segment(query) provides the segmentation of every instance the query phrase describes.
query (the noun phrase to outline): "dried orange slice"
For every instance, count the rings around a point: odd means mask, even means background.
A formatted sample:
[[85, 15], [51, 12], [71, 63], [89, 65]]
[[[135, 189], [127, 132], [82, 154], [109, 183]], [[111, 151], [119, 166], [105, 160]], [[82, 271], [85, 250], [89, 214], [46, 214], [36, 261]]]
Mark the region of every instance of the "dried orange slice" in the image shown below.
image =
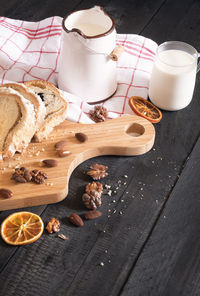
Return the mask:
[[1, 226], [1, 235], [3, 240], [7, 243], [13, 245], [23, 245], [32, 243], [39, 239], [43, 232], [44, 228], [44, 224], [41, 218], [37, 215], [33, 213], [29, 212], [16, 212], [7, 217], [2, 223]]
[[154, 123], [159, 123], [162, 118], [162, 114], [160, 110], [154, 105], [150, 102], [146, 100], [141, 97], [135, 96], [134, 96], [129, 99], [129, 105], [131, 108], [136, 114], [145, 118], [151, 122]]

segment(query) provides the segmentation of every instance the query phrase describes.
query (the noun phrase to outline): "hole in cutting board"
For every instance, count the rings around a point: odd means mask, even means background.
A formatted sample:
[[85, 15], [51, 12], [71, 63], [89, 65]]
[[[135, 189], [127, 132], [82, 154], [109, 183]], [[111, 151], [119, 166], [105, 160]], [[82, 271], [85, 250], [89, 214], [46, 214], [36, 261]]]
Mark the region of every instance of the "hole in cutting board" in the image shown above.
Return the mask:
[[126, 130], [126, 133], [130, 136], [134, 137], [138, 137], [144, 134], [145, 130], [144, 126], [141, 125], [137, 123], [135, 123], [131, 124]]

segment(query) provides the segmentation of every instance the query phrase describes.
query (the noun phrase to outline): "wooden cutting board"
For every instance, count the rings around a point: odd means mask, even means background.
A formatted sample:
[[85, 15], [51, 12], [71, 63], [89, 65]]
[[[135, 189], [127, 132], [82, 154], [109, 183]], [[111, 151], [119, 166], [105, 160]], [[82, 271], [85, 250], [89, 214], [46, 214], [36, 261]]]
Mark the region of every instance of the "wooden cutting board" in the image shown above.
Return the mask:
[[[30, 143], [23, 155], [17, 153], [12, 160], [6, 160], [0, 164], [0, 188], [5, 188], [10, 189], [13, 193], [13, 197], [9, 199], [0, 198], [0, 210], [13, 209], [59, 202], [64, 199], [68, 193], [68, 185], [70, 176], [73, 171], [79, 164], [92, 157], [103, 155], [118, 155], [131, 156], [144, 154], [151, 149], [154, 143], [155, 135], [155, 131], [153, 125], [144, 118], [134, 115], [110, 120], [101, 123], [93, 124], [79, 124], [66, 121], [57, 127], [52, 133], [47, 140], [41, 143]], [[29, 169], [40, 169], [48, 175], [48, 178], [44, 184], [37, 185], [33, 182], [22, 184], [10, 179], [15, 167], [19, 167], [23, 166]], [[71, 155], [64, 158], [59, 158], [53, 145], [61, 140], [65, 140], [68, 142], [67, 149], [71, 151]], [[57, 159], [58, 163], [57, 167], [51, 168], [43, 167], [42, 159]], [[84, 133], [88, 136], [88, 140], [81, 144], [75, 137], [76, 132]]]

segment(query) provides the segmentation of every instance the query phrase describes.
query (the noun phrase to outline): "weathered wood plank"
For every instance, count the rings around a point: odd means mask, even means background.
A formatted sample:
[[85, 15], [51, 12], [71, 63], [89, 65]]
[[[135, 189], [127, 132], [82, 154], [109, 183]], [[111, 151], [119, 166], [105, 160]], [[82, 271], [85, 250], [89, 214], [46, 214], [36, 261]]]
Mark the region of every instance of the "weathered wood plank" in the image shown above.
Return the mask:
[[141, 34], [154, 40], [159, 44], [166, 41], [171, 40], [178, 40], [186, 42], [197, 48], [199, 51], [199, 44], [197, 36], [197, 32], [199, 32], [200, 28], [199, 18], [200, 10], [200, 3], [198, 0], [192, 1], [189, 0], [179, 1], [168, 0], [161, 8], [148, 25], [141, 32]]
[[[173, 171], [169, 167], [170, 163], [174, 165], [175, 176], [181, 173], [181, 166], [186, 158], [199, 134], [199, 124], [198, 122], [199, 106], [197, 95], [200, 88], [197, 80], [197, 85], [194, 98], [192, 103], [187, 109], [174, 113], [164, 112], [164, 121], [157, 128], [157, 135], [156, 150], [159, 149], [159, 152], [162, 152], [162, 156], [156, 155], [159, 159], [164, 159], [165, 163], [159, 164], [157, 174], [151, 176], [147, 175], [146, 178], [149, 186], [153, 184], [154, 191], [149, 190], [149, 196], [154, 196], [154, 201], [161, 202], [161, 195], [166, 199], [170, 192], [169, 184], [167, 179], [173, 177]], [[103, 239], [99, 239], [96, 244], [95, 248], [88, 257], [75, 279], [68, 293], [73, 295], [77, 288], [79, 295], [87, 295], [87, 293], [94, 293], [97, 286], [99, 295], [116, 295], [119, 287], [128, 273], [127, 271], [132, 261], [132, 265], [138, 254], [136, 250], [138, 242], [142, 246], [143, 241], [138, 239], [134, 239], [136, 234], [132, 233], [132, 248], [128, 249], [122, 247], [125, 254], [130, 254], [129, 259], [124, 260], [123, 256], [117, 247], [121, 243], [120, 234], [117, 241], [112, 238], [112, 246], [109, 253], [115, 258], [116, 264], [112, 265], [112, 269], [106, 266], [104, 270], [101, 269], [101, 280], [105, 283], [99, 287], [98, 280], [99, 270], [95, 268], [96, 256], [98, 256], [98, 246], [101, 245]], [[193, 11], [192, 3], [185, 2], [179, 12], [178, 22], [175, 16], [172, 21], [176, 22], [177, 30], [173, 28], [173, 33], [179, 35], [182, 19], [183, 17], [186, 23], [190, 18], [193, 12], [189, 13], [189, 6]], [[156, 27], [159, 32], [159, 36], [162, 36], [162, 31], [167, 31], [168, 35], [166, 39], [170, 40], [171, 30], [162, 26], [155, 26], [154, 30], [156, 31]], [[177, 2], [173, 6], [171, 1], [171, 6], [167, 5], [167, 11], [169, 15], [169, 6], [172, 10], [172, 15], [176, 16], [177, 8]], [[198, 26], [198, 10], [193, 17], [193, 24]], [[152, 209], [153, 200], [151, 200], [147, 206], [147, 202], [145, 199], [145, 205], [148, 210]], [[155, 216], [151, 216], [147, 222], [153, 226], [153, 219], [155, 223]], [[191, 115], [194, 116], [193, 121], [194, 126], [186, 124], [190, 121]], [[136, 214], [129, 203], [128, 207], [131, 207], [130, 212], [135, 218]], [[181, 31], [181, 39], [189, 33]], [[140, 228], [139, 221], [135, 225], [138, 232]], [[146, 237], [150, 228], [144, 230]], [[162, 11], [165, 7], [161, 8], [163, 18], [166, 11]], [[112, 276], [108, 276], [109, 272], [108, 270], [112, 270]], [[159, 183], [153, 183], [156, 177]], [[123, 223], [121, 220], [120, 225], [123, 230]], [[140, 208], [138, 204], [136, 206], [139, 211]], [[159, 39], [153, 39], [159, 43]], [[143, 168], [141, 174], [147, 168]], [[140, 222], [145, 223], [142, 219]], [[131, 220], [132, 225], [135, 223]], [[168, 192], [164, 191], [168, 188]], [[105, 278], [109, 278], [108, 282]], [[125, 244], [128, 242], [125, 239]], [[150, 175], [151, 170], [148, 171]], [[160, 17], [160, 23], [162, 23]]]
[[9, 0], [11, 1], [7, 1], [2, 4], [4, 5], [1, 5], [1, 11], [0, 16], [5, 16], [9, 14], [13, 7], [18, 6], [16, 5], [20, 3], [16, 0]]
[[[11, 0], [13, 1], [6, 2], [2, 5], [1, 10], [1, 16], [4, 16], [17, 19], [22, 19], [30, 21], [35, 21], [54, 15], [62, 15], [62, 12], [68, 13], [75, 9], [76, 5], [82, 1], [69, 1], [65, 2], [63, 11], [63, 1], [57, 1], [56, 6], [54, 1], [26, 1], [28, 0], [17, 1]], [[0, 250], [0, 272], [4, 268], [9, 260], [14, 254], [18, 248], [10, 247], [6, 245], [1, 241]], [[31, 211], [41, 215], [44, 210], [47, 206], [42, 206], [38, 207], [35, 207], [23, 209], [24, 210]], [[0, 223], [11, 213], [14, 211], [5, 211], [0, 213]], [[57, 13], [55, 12], [58, 8]]]
[[108, 0], [102, 0], [97, 2], [93, 0], [83, 0], [69, 1], [65, 2], [61, 0], [57, 0], [56, 5], [54, 0], [43, 0], [42, 2], [39, 0], [32, 1], [24, 0], [19, 2], [13, 2], [9, 10], [9, 4], [4, 13], [7, 17], [26, 20], [33, 21], [37, 21], [50, 16], [56, 15], [64, 17], [66, 15], [72, 10], [76, 10], [89, 8], [95, 5], [99, 5], [105, 8], [105, 9], [113, 18], [115, 20], [117, 32], [120, 33], [139, 33], [143, 30], [160, 7], [164, 4], [166, 0], [156, 0], [152, 2], [145, 0], [143, 2], [130, 0], [126, 1], [122, 5], [121, 1]]
[[[78, 167], [71, 178], [69, 198], [59, 204], [48, 206], [42, 216], [45, 222], [54, 215], [62, 220], [62, 232], [70, 237], [70, 241], [63, 241], [53, 236], [44, 235], [41, 239], [32, 245], [18, 248], [13, 256], [9, 256], [10, 260], [7, 264], [8, 257], [4, 260], [5, 249], [9, 248], [12, 255], [13, 249], [0, 242], [1, 261], [5, 265], [0, 274], [0, 294], [5, 296], [12, 295], [60, 295], [67, 293], [74, 296], [87, 295], [117, 295], [131, 271], [169, 195], [171, 190], [177, 179], [177, 174], [181, 173], [184, 162], [191, 150], [199, 134], [199, 116], [200, 106], [197, 95], [200, 90], [200, 84], [198, 79], [193, 102], [187, 109], [175, 113], [164, 112], [162, 122], [156, 126], [157, 134], [155, 148], [145, 156], [132, 158], [112, 157], [104, 157], [89, 161]], [[153, 37], [155, 41], [162, 42], [162, 36], [169, 40], [176, 30], [177, 37], [181, 31], [181, 39], [189, 34], [188, 27], [180, 31], [182, 19], [186, 22], [190, 20], [191, 14], [190, 6], [194, 10], [194, 1], [182, 1], [183, 8], [177, 10], [177, 1], [167, 1], [157, 13], [158, 19], [154, 25], [154, 15], [163, 2], [158, 2], [144, 19], [147, 2], [127, 1], [131, 4], [123, 11], [126, 2], [102, 1], [105, 5], [106, 10], [112, 12], [119, 25], [118, 31], [136, 33], [141, 32], [148, 37]], [[80, 201], [85, 185], [90, 179], [82, 173], [95, 161], [109, 165], [109, 177], [102, 182], [116, 188], [118, 179], [128, 183], [118, 189], [116, 195], [104, 197], [102, 209], [104, 215], [96, 221], [89, 221], [84, 228], [78, 229], [68, 223], [67, 216], [73, 211], [80, 213], [85, 211]], [[198, 31], [198, 14], [194, 14], [193, 29], [197, 37]], [[164, 12], [172, 14], [174, 27], [168, 27], [169, 17]], [[134, 16], [138, 20], [136, 26], [138, 30], [134, 29]], [[91, 6], [92, 2], [86, 1], [82, 3]], [[163, 17], [167, 18], [167, 22], [162, 22]], [[170, 11], [168, 3], [173, 4]], [[104, 262], [104, 266], [99, 266], [100, 262]], [[146, 30], [152, 25], [151, 31]], [[118, 13], [120, 8], [123, 14]], [[25, 19], [25, 11], [22, 15]], [[123, 175], [129, 175], [127, 179]], [[81, 8], [82, 4], [76, 8]], [[46, 17], [45, 10], [43, 16]], [[146, 29], [142, 31], [146, 24]], [[110, 208], [111, 212], [107, 212]]]
[[74, 10], [79, 3], [83, 1], [81, 0], [69, 0], [65, 1], [61, 0], [57, 0], [55, 3], [55, 0], [41, 0], [43, 1], [37, 0], [31, 1], [27, 0], [26, 0], [19, 1], [13, 1], [12, 5], [9, 0], [6, 6], [8, 8], [2, 12], [0, 13], [10, 18], [16, 19], [20, 19], [30, 21], [39, 21], [45, 18], [53, 16], [63, 16], [69, 13]]
[[[58, 1], [55, 7], [55, 1], [48, 1], [48, 3], [44, 1], [41, 3], [33, 1], [34, 2], [24, 0], [19, 3], [10, 5], [10, 10], [8, 9], [5, 15], [9, 17], [22, 19], [27, 20], [37, 20], [53, 15], [64, 15], [70, 11], [72, 7], [72, 2], [68, 2]], [[113, 17], [114, 17], [116, 21], [118, 26], [120, 25], [118, 21], [118, 17], [116, 14], [124, 14], [124, 10], [119, 9], [115, 8], [116, 3], [120, 8], [120, 4], [112, 1], [102, 1], [99, 5], [105, 6], [106, 5], [105, 9], [110, 13], [114, 13]], [[78, 6], [73, 1], [73, 9], [78, 9], [95, 6], [95, 1], [86, 1]], [[13, 252], [12, 253], [13, 248], [10, 248], [7, 257], [2, 251], [2, 258], [0, 258], [0, 266], [4, 266], [7, 262], [6, 258], [10, 258], [12, 256]], [[156, 1], [152, 8], [149, 12], [148, 18], [151, 18], [151, 16], [154, 12], [160, 5], [161, 1]], [[1, 221], [3, 221], [4, 217], [9, 214], [9, 210], [1, 215]], [[138, 14], [135, 9], [133, 9], [135, 18]], [[142, 7], [146, 7], [147, 3], [143, 3], [145, 4], [140, 8], [142, 12]], [[147, 21], [141, 17], [142, 23]], [[42, 210], [38, 210], [38, 214], [39, 213], [44, 210], [42, 206]], [[129, 6], [126, 6], [126, 11], [129, 10]], [[133, 0], [132, 6], [135, 5]]]
[[200, 174], [200, 137], [181, 176], [168, 200], [166, 207], [162, 213], [155, 228], [138, 261], [126, 285], [123, 290], [122, 296], [141, 295], [149, 295], [153, 296], [162, 295], [184, 296], [189, 295], [191, 296], [200, 294], [200, 252], [199, 254], [200, 242], [199, 228], [200, 220], [200, 202], [199, 198], [200, 194], [199, 178]]
[[115, 20], [117, 32], [120, 33], [127, 33], [136, 34], [140, 33], [143, 29], [149, 22], [166, 0], [158, 0], [150, 1], [146, 0], [142, 1], [137, 1], [129, 0], [125, 1], [115, 0], [102, 0], [97, 2], [93, 0], [84, 0], [78, 5], [77, 5], [76, 9], [83, 9], [92, 7], [95, 5], [99, 5], [103, 7], [113, 18]]
[[[18, 247], [13, 247], [6, 245], [1, 239], [0, 242], [0, 272], [3, 270], [7, 263], [10, 259], [15, 253], [17, 251]], [[29, 211], [39, 214], [37, 215], [41, 215], [44, 210], [47, 207], [45, 206], [41, 206], [39, 207], [24, 208], [23, 210], [25, 211]], [[0, 225], [6, 217], [14, 212], [13, 210], [9, 210], [11, 211], [6, 211], [0, 212]], [[20, 209], [18, 210], [14, 210], [16, 211], [20, 211]]]
[[[69, 225], [67, 218], [71, 212], [76, 211], [82, 213], [85, 209], [80, 201], [84, 186], [91, 179], [83, 174], [94, 160], [89, 161], [78, 167], [71, 179], [69, 196], [63, 203], [48, 206], [42, 217], [46, 223], [54, 215], [62, 221], [61, 232], [70, 237], [69, 242], [45, 234], [41, 239], [32, 245], [18, 248], [16, 254], [10, 260], [1, 273], [0, 282], [2, 289], [1, 295], [19, 295], [29, 287], [30, 296], [34, 294], [36, 287], [40, 286], [40, 290], [37, 295], [43, 295], [48, 292], [48, 295], [63, 295], [72, 282], [74, 290], [70, 295], [76, 295], [75, 291], [81, 295], [85, 295], [91, 291], [91, 295], [95, 295], [98, 286], [99, 295], [109, 295], [114, 287], [117, 291], [122, 285], [133, 260], [137, 255], [147, 236], [150, 229], [156, 218], [156, 214], [163, 202], [169, 189], [165, 189], [164, 176], [159, 175], [161, 165], [163, 172], [166, 165], [166, 160], [157, 159], [156, 155], [161, 155], [156, 151], [152, 151], [147, 155], [133, 158], [111, 157], [96, 159], [102, 163], [106, 163], [109, 167], [109, 177], [102, 182], [108, 184], [114, 188], [118, 187], [117, 192], [110, 197], [105, 195], [103, 199], [103, 205], [101, 209], [104, 214], [99, 220], [89, 222], [82, 228], [78, 229]], [[172, 185], [175, 178], [174, 163], [170, 163], [168, 168], [172, 177], [167, 180], [168, 186]], [[98, 285], [99, 280], [99, 273], [106, 285]], [[40, 274], [32, 274], [33, 270], [38, 271]], [[154, 175], [153, 184], [149, 182]], [[102, 261], [105, 265], [103, 267], [99, 265]], [[119, 187], [118, 180], [123, 184]], [[160, 187], [155, 186], [159, 181]], [[122, 177], [128, 174], [128, 178]], [[20, 282], [20, 290], [17, 289]], [[112, 277], [108, 275], [112, 272]], [[104, 280], [109, 277], [109, 281]], [[13, 283], [10, 285], [11, 278]]]
[[[73, 280], [69, 295], [74, 295], [75, 291], [81, 295], [87, 295], [90, 291], [95, 294], [98, 285], [99, 295], [116, 295], [124, 281], [145, 240], [168, 193], [176, 178], [177, 173], [175, 169], [180, 169], [176, 162], [172, 160], [161, 159], [159, 149], [154, 150], [144, 156], [135, 158], [123, 158], [111, 157], [98, 159], [101, 163], [105, 163], [110, 167], [109, 171], [110, 175], [104, 182], [115, 188], [119, 179], [127, 183], [119, 188], [116, 195], [104, 197], [102, 210], [105, 214], [109, 208], [112, 216], [108, 218], [109, 212], [94, 223], [87, 223], [84, 228], [77, 229], [68, 225], [67, 218], [72, 211], [84, 212], [84, 208], [81, 204], [80, 199], [84, 186], [89, 180], [83, 173], [94, 160], [85, 163], [77, 169], [72, 177], [70, 186], [71, 190], [68, 199], [59, 204], [49, 206], [42, 216], [45, 222], [53, 216], [58, 217], [62, 222], [62, 232], [70, 237], [69, 243], [58, 240], [53, 236], [44, 235], [40, 240], [32, 245], [19, 248], [14, 256], [1, 273], [0, 283], [2, 287], [2, 295], [18, 295], [26, 290], [31, 281], [32, 288], [29, 288], [29, 294], [33, 295], [39, 283], [41, 296], [48, 291], [49, 295], [63, 295]], [[32, 276], [32, 270], [39, 270], [41, 274]], [[99, 286], [99, 273], [105, 284]], [[99, 266], [100, 262], [104, 262], [104, 267]], [[19, 281], [21, 289], [17, 289]], [[127, 174], [129, 178], [122, 177]], [[12, 285], [9, 284], [12, 277]], [[105, 228], [106, 233], [102, 232]]]

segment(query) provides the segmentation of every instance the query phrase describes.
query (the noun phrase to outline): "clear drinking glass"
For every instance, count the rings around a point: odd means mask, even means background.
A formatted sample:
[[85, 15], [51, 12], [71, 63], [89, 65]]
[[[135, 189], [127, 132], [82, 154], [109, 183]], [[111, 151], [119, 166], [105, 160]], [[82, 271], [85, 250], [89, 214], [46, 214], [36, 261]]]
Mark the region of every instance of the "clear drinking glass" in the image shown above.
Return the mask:
[[157, 106], [162, 109], [166, 110], [173, 111], [179, 110], [184, 108], [191, 102], [195, 85], [196, 75], [200, 67], [197, 63], [199, 55], [195, 48], [188, 44], [183, 42], [177, 41], [170, 41], [162, 44], [158, 47], [150, 81], [149, 90], [149, 97], [152, 102]]

